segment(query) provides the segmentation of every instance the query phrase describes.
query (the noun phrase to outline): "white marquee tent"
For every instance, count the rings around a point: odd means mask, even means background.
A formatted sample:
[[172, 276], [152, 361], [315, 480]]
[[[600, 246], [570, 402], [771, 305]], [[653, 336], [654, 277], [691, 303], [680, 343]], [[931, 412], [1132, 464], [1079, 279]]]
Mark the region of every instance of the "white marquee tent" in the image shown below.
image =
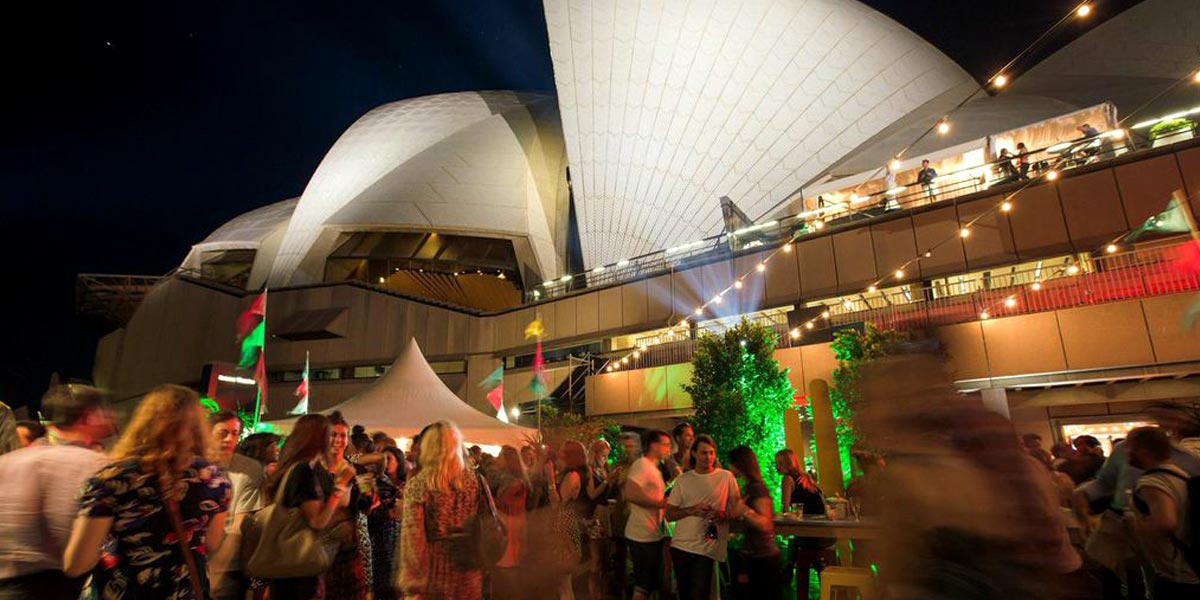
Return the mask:
[[[414, 338], [392, 364], [390, 369], [365, 391], [340, 404], [321, 412], [326, 414], [339, 410], [350, 425], [361, 425], [369, 432], [382, 431], [394, 437], [411, 439], [427, 425], [439, 420], [450, 420], [460, 428], [466, 442], [489, 445], [509, 444], [519, 446], [535, 434], [535, 430], [508, 424], [478, 411], [464, 402], [442, 382], [425, 359]], [[270, 422], [289, 431], [296, 418]]]

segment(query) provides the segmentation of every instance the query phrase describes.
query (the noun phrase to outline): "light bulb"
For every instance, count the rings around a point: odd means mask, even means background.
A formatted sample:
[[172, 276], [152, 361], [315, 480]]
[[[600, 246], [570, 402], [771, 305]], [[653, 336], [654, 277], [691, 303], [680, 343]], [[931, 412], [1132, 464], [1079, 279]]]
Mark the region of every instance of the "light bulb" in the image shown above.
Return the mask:
[[721, 303], [723, 298], [719, 295], [716, 296], [715, 295], [711, 302], [717, 304]]
[[733, 287], [736, 289], [742, 289], [744, 285], [742, 281], [738, 280], [734, 282]]
[[1046, 175], [1046, 179], [1049, 181], [1053, 181], [1057, 179], [1059, 175], [1056, 170], [1050, 170]]
[[814, 327], [814, 323], [811, 321], [810, 321], [806, 323], [805, 326], [807, 329], [812, 330]]
[[985, 310], [980, 313], [980, 316], [981, 320], [986, 320], [990, 317], [989, 312]]
[[1031, 285], [1031, 289], [1034, 291], [1038, 291], [1042, 288], [1042, 284], [1040, 282], [1036, 281]]
[[1000, 206], [1001, 211], [1006, 212], [1010, 212], [1012, 208], [1012, 202], [1005, 200]]
[[789, 243], [783, 246], [783, 252], [788, 253], [792, 252], [792, 245], [793, 244]]
[[510, 412], [511, 417], [515, 419], [520, 417], [521, 413], [519, 408], [515, 407], [513, 407]]
[[640, 352], [635, 350], [632, 354], [632, 357], [635, 359], [639, 359], [641, 355]]
[[1092, 10], [1089, 4], [1081, 4], [1076, 10], [1076, 15], [1082, 18], [1089, 16]]
[[950, 132], [951, 126], [948, 121], [942, 120], [937, 126], [937, 132], [942, 135], [948, 134]]
[[843, 302], [843, 308], [847, 310], [849, 310], [853, 308], [853, 304], [851, 300], [847, 299]]
[[703, 308], [701, 307], [697, 307], [694, 311], [695, 314], [699, 316], [703, 314]]
[[1080, 268], [1076, 265], [1072, 264], [1066, 270], [1067, 274], [1072, 276], [1078, 274]]
[[931, 258], [933, 254], [934, 253], [930, 250], [927, 250], [924, 254], [923, 256], [926, 258]]
[[970, 235], [970, 229], [965, 227], [961, 229], [959, 233], [961, 238], [968, 238]]
[[1114, 253], [1118, 251], [1118, 247], [1114, 244], [1109, 244], [1106, 248], [1106, 252], [1110, 254]]
[[385, 278], [381, 276], [381, 277], [378, 278], [378, 282], [380, 283], [384, 283], [385, 282]]
[[794, 328], [790, 330], [790, 337], [793, 339], [798, 339], [801, 335], [799, 328]]
[[761, 273], [765, 271], [766, 269], [766, 264], [765, 262], [761, 262], [756, 266], [756, 270]]
[[903, 269], [897, 269], [894, 274], [895, 278], [899, 280], [899, 279], [903, 279], [905, 274]]
[[1197, 71], [1195, 75], [1193, 77], [1193, 81], [1197, 83], [1200, 83], [1200, 71]]
[[1014, 308], [1017, 304], [1017, 300], [1013, 297], [1009, 296], [1005, 301], [1005, 306], [1009, 308]]
[[898, 159], [893, 159], [890, 164], [892, 171], [900, 170], [901, 166], [901, 161]]
[[821, 317], [827, 319], [830, 317], [830, 311], [826, 310], [821, 313]]
[[569, 282], [572, 278], [572, 276], [568, 274], [561, 277], [560, 280], [562, 282]]
[[877, 291], [877, 287], [873, 284], [868, 286], [867, 291], [869, 293], [874, 293]]
[[1005, 86], [1008, 82], [1007, 76], [1001, 74], [994, 77], [993, 83], [997, 88], [1001, 88]]
[[824, 221], [820, 220], [818, 220], [813, 225], [814, 229], [819, 230], [824, 229], [825, 225]]

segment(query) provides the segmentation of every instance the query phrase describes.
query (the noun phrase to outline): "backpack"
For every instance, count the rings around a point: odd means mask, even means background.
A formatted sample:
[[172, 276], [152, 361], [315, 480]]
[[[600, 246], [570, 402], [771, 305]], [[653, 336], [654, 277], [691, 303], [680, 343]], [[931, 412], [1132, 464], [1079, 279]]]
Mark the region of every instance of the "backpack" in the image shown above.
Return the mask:
[[1182, 554], [1194, 573], [1200, 575], [1200, 476], [1186, 476], [1171, 470], [1160, 468], [1155, 468], [1147, 471], [1143, 474], [1163, 473], [1184, 481], [1187, 495], [1186, 501], [1189, 526], [1189, 537], [1191, 544], [1186, 544], [1172, 533], [1171, 539], [1175, 546]]

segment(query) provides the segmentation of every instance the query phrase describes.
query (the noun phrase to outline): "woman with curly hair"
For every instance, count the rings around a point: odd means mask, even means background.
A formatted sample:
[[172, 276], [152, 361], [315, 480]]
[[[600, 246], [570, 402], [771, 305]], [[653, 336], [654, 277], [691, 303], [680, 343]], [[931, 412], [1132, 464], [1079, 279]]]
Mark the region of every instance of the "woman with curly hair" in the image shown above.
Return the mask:
[[[79, 576], [90, 570], [92, 576], [85, 589], [86, 596], [102, 598], [137, 598], [202, 599], [208, 596], [206, 559], [223, 541], [225, 521], [231, 498], [231, 484], [219, 467], [206, 459], [208, 427], [197, 393], [182, 386], [168, 385], [153, 388], [140, 403], [127, 429], [110, 454], [113, 462], [99, 471], [84, 487], [81, 505], [64, 558], [64, 571], [70, 576]], [[175, 532], [183, 531], [183, 539]]]

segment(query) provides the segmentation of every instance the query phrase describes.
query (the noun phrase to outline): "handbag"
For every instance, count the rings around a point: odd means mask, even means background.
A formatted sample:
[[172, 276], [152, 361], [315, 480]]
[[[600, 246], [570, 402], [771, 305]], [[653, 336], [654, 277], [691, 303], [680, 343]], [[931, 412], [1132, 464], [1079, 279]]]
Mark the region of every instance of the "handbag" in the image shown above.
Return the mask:
[[209, 590], [202, 584], [194, 557], [189, 546], [189, 538], [184, 530], [178, 503], [175, 499], [168, 497], [160, 491], [160, 495], [165, 501], [168, 511], [168, 515], [187, 568], [189, 581], [195, 597], [201, 600], [208, 600], [210, 596]]
[[495, 565], [504, 554], [508, 544], [507, 529], [499, 517], [489, 487], [484, 479], [476, 473], [479, 489], [476, 514], [463, 527], [453, 529], [442, 535], [434, 533], [439, 531], [433, 512], [427, 508], [424, 512], [426, 533], [428, 540], [447, 544], [450, 556], [458, 569], [466, 571], [489, 568]]
[[281, 480], [272, 504], [256, 512], [249, 521], [249, 525], [243, 535], [241, 549], [243, 560], [242, 570], [248, 576], [259, 579], [274, 579], [316, 576], [329, 570], [337, 554], [339, 543], [325, 531], [314, 530], [308, 524], [299, 507], [288, 508], [283, 505], [283, 496], [288, 480], [297, 465], [292, 465]]

